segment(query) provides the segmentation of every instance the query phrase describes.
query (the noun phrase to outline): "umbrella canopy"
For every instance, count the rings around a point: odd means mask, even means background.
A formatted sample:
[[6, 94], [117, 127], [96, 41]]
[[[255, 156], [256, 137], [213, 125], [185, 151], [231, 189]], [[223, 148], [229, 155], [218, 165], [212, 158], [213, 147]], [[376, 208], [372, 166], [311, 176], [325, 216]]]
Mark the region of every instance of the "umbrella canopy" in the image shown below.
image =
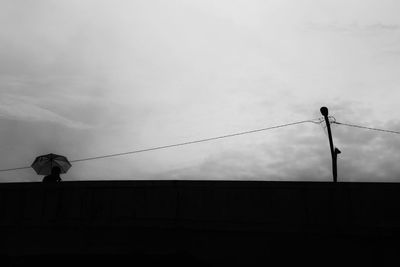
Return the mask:
[[43, 155], [36, 157], [36, 158], [32, 164], [31, 167], [35, 170], [38, 175], [47, 175], [51, 174], [51, 171], [54, 166], [60, 167], [61, 173], [66, 173], [71, 166], [70, 162], [68, 160], [65, 156], [54, 154], [50, 153], [52, 154]]

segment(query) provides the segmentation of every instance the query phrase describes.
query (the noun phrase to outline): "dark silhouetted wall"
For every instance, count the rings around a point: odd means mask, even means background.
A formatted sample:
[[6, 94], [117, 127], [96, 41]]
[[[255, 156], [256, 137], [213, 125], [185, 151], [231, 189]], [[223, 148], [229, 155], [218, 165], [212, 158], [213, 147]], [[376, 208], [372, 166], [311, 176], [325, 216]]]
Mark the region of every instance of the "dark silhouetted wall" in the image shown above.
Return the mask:
[[313, 255], [329, 255], [334, 251], [339, 254], [358, 253], [365, 259], [379, 250], [389, 254], [397, 249], [393, 242], [399, 241], [400, 225], [400, 184], [382, 183], [329, 183], [283, 182], [169, 181], [99, 181], [95, 182], [65, 182], [58, 184], [26, 183], [0, 184], [0, 201], [1, 250], [8, 255], [31, 255], [54, 254], [77, 255], [110, 254], [127, 255], [133, 254], [150, 255], [185, 255], [207, 262], [222, 262], [228, 259], [236, 263], [252, 263], [277, 255], [296, 254], [298, 258]]

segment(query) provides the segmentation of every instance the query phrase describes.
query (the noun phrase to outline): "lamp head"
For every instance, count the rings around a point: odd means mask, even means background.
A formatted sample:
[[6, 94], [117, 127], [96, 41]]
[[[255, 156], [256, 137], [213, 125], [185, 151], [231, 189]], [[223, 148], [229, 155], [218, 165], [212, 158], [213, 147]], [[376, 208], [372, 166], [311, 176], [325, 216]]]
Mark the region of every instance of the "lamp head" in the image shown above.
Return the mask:
[[320, 110], [321, 114], [324, 116], [328, 116], [328, 108], [324, 106], [325, 107], [321, 107]]

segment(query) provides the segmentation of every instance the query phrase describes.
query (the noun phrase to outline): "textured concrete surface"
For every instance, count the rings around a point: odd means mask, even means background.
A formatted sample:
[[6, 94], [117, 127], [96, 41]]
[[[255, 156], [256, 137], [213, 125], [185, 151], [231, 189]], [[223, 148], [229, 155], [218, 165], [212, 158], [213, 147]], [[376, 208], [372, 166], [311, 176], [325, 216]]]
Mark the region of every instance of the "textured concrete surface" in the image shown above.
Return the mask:
[[98, 181], [92, 182], [67, 182], [51, 185], [39, 183], [22, 183], [0, 184], [0, 249], [5, 257], [18, 258], [22, 266], [41, 256], [63, 258], [59, 255], [71, 257], [82, 257], [98, 264], [106, 262], [106, 257], [138, 259], [150, 263], [149, 259], [176, 260], [185, 265], [192, 265], [205, 263], [218, 265], [224, 263], [244, 265], [266, 261], [273, 258], [283, 260], [329, 258], [332, 254], [352, 256], [355, 261], [369, 263], [376, 261], [380, 264], [386, 259], [397, 253], [400, 234], [400, 184], [382, 183], [336, 183], [281, 182], [174, 181]]

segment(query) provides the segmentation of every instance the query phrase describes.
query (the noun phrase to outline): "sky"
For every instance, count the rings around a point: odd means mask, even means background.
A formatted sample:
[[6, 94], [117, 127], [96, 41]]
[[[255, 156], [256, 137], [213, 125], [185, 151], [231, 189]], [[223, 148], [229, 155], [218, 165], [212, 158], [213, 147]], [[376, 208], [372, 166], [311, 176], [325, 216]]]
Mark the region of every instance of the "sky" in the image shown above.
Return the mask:
[[[396, 0], [202, 0], [171, 1], [151, 0], [114, 0], [1, 0], [0, 5], [0, 169], [29, 166], [38, 155], [53, 153], [64, 155], [73, 160], [179, 143], [321, 117], [320, 106], [327, 106], [332, 116], [340, 122], [400, 131], [400, 16], [400, 2]], [[306, 123], [298, 125], [208, 142], [143, 153], [72, 163], [72, 168], [62, 176], [64, 181], [89, 180], [248, 180], [283, 181], [332, 181], [331, 164], [328, 136], [320, 124]], [[338, 158], [338, 181], [400, 182], [400, 136], [332, 124], [334, 144], [342, 151]], [[43, 179], [31, 169], [0, 172], [0, 182], [34, 182]]]

